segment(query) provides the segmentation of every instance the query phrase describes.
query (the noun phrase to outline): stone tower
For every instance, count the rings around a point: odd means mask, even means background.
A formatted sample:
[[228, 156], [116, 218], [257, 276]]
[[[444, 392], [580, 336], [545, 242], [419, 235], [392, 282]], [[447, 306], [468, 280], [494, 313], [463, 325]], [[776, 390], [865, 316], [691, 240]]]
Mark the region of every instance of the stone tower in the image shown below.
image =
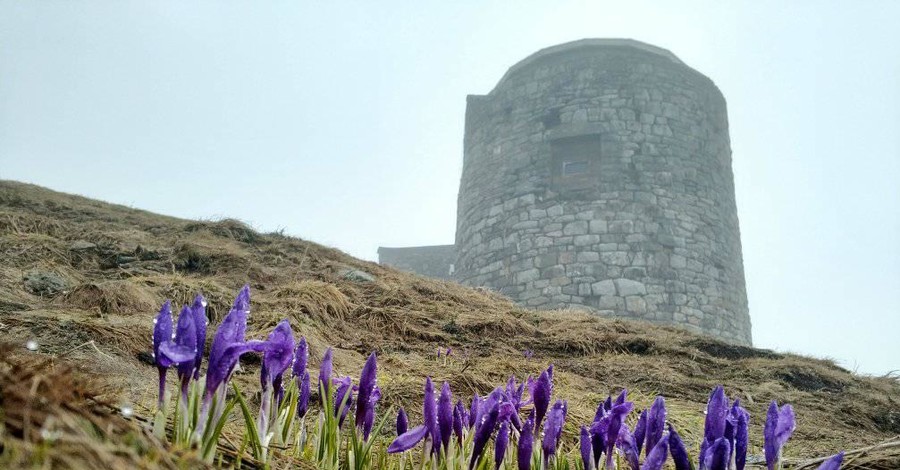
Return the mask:
[[[725, 99], [714, 83], [666, 50], [632, 40], [588, 39], [546, 48], [513, 65], [489, 94], [468, 96], [464, 144], [464, 163], [458, 199], [456, 260], [446, 273], [466, 285], [491, 287], [525, 306], [540, 308], [582, 307], [603, 316], [633, 318], [680, 326], [739, 344], [752, 344], [734, 189]], [[419, 264], [430, 247], [418, 247]], [[399, 252], [387, 250], [383, 255], [397, 256]]]
[[458, 201], [456, 278], [465, 284], [495, 288], [523, 305], [545, 308], [583, 306], [606, 316], [639, 318], [655, 322], [677, 324], [740, 344], [752, 343], [734, 190], [725, 98], [710, 79], [687, 66], [669, 51], [631, 40], [587, 39], [543, 49], [513, 66], [489, 94], [468, 96], [464, 146], [464, 163]]

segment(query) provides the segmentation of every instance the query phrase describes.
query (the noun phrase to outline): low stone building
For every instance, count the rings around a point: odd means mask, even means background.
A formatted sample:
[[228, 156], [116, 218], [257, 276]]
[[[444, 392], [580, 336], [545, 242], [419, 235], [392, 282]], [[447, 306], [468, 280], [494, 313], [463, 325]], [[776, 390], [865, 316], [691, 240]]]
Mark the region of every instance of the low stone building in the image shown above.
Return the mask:
[[464, 145], [464, 163], [459, 193], [456, 242], [453, 246], [379, 249], [380, 262], [434, 277], [451, 277], [466, 285], [490, 287], [531, 308], [579, 307], [605, 316], [633, 318], [680, 326], [740, 344], [752, 344], [734, 189], [726, 107], [722, 94], [710, 79], [689, 67], [669, 51], [628, 39], [588, 39], [546, 48], [513, 65], [489, 94], [468, 96]]

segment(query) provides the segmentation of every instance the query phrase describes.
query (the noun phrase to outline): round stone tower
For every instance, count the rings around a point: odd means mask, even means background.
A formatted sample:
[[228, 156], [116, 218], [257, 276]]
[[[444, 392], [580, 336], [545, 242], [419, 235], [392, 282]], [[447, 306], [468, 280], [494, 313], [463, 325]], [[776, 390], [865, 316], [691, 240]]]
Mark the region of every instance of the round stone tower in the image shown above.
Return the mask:
[[586, 39], [543, 49], [513, 66], [489, 94], [467, 97], [464, 160], [458, 203], [456, 278], [465, 284], [494, 288], [526, 306], [545, 308], [582, 307], [604, 316], [633, 318], [680, 326], [739, 344], [752, 344], [734, 188], [725, 98], [712, 81], [666, 50], [628, 39]]

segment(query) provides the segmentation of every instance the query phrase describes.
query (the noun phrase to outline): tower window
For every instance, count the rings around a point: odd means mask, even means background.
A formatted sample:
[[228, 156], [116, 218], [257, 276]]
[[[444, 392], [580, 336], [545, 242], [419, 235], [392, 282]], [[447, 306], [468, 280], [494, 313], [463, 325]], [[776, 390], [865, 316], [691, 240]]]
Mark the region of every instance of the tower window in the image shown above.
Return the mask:
[[586, 134], [552, 140], [550, 144], [551, 162], [551, 188], [557, 191], [573, 191], [578, 192], [597, 187], [600, 177], [602, 154], [602, 141], [599, 134]]
[[589, 172], [589, 162], [585, 160], [579, 161], [564, 161], [562, 165], [562, 176], [568, 176], [582, 174]]

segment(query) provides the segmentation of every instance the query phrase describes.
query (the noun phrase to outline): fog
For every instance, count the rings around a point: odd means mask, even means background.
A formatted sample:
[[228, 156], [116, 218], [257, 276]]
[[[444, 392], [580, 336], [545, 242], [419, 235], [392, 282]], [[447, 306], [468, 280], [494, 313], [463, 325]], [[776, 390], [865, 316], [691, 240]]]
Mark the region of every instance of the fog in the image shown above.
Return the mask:
[[509, 67], [540, 48], [587, 37], [629, 37], [665, 48], [714, 81], [727, 99], [739, 218], [755, 346], [836, 359], [847, 368], [877, 375], [900, 369], [900, 91], [900, 2], [876, 2], [493, 2], [303, 2], [4, 2], [0, 2], [0, 176], [157, 212], [189, 218], [236, 217], [263, 231], [280, 230], [374, 261], [378, 246], [450, 244], [454, 238], [466, 94], [487, 94]]

